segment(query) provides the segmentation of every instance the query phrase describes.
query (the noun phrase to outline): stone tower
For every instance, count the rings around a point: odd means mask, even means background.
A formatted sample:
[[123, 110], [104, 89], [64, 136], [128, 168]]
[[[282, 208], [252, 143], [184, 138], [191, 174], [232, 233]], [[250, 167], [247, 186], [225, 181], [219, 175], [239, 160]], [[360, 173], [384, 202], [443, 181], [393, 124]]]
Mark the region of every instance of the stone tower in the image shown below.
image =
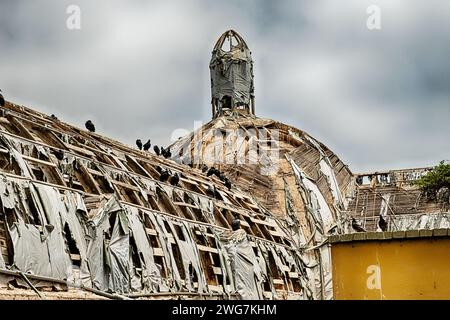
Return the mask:
[[223, 115], [240, 114], [255, 114], [254, 89], [253, 62], [251, 57], [251, 53], [245, 41], [238, 33], [233, 30], [228, 30], [218, 39], [212, 52], [212, 56], [210, 64], [212, 102], [212, 119]]

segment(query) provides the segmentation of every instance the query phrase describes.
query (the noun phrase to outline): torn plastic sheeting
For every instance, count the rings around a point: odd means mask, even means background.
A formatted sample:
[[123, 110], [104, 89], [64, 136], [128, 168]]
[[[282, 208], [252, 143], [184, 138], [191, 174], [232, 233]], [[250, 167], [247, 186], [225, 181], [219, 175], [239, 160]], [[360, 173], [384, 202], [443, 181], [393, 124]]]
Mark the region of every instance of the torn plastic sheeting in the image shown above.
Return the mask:
[[13, 143], [14, 139], [11, 140], [5, 136], [6, 135], [0, 133], [0, 139], [5, 145], [8, 149], [10, 153], [10, 157], [11, 156], [15, 159], [18, 164], [22, 174], [25, 177], [30, 178], [32, 177], [29, 169], [25, 161], [24, 161], [21, 153], [17, 151], [17, 150]]
[[145, 189], [148, 191], [153, 192], [151, 193], [156, 193], [156, 182], [147, 179], [143, 179], [142, 183], [145, 185]]
[[161, 280], [161, 274], [154, 261], [153, 250], [148, 240], [144, 225], [139, 216], [139, 213], [137, 208], [127, 206], [126, 209], [129, 213], [128, 215], [129, 223], [136, 245], [138, 252], [139, 260], [140, 258], [143, 266], [142, 277], [142, 283], [145, 291], [155, 292], [158, 291], [167, 291]]
[[[59, 221], [54, 218], [55, 222], [49, 226], [41, 213], [41, 219], [43, 226], [41, 232], [35, 225], [26, 224], [21, 216], [17, 216], [18, 220], [9, 230], [14, 248], [14, 263], [22, 272], [36, 274], [64, 280], [71, 271], [71, 267], [70, 260], [65, 248]], [[30, 183], [30, 191], [41, 211], [47, 210], [50, 217], [58, 213], [59, 199], [50, 197], [44, 198], [47, 202], [44, 208], [33, 186]]]
[[176, 240], [182, 256], [182, 260], [184, 268], [185, 274], [189, 276], [186, 277], [187, 289], [190, 291], [194, 290], [192, 279], [193, 275], [190, 274], [190, 267], [196, 273], [198, 281], [198, 292], [203, 293], [208, 292], [207, 282], [205, 277], [205, 273], [202, 267], [198, 250], [196, 245], [193, 240], [193, 236], [188, 224], [186, 221], [181, 221], [181, 230], [183, 234], [184, 240], [182, 240], [174, 233]]
[[203, 217], [206, 213], [206, 220], [209, 221], [213, 224], [215, 223], [213, 212], [213, 205], [211, 200], [206, 197], [200, 196], [199, 195], [185, 192], [185, 196], [188, 197], [195, 206], [201, 210]]
[[380, 207], [380, 215], [385, 218], [387, 216], [388, 212], [389, 202], [391, 195], [392, 194], [388, 193], [386, 194], [382, 194], [381, 197], [382, 199]]
[[273, 245], [267, 245], [267, 246], [271, 253], [273, 257], [277, 268], [283, 280], [285, 286], [288, 291], [289, 289], [289, 288], [287, 284], [287, 281], [285, 272], [283, 268], [284, 264], [280, 257], [278, 253], [278, 248], [277, 248]]
[[[308, 210], [313, 214], [318, 211], [320, 214], [320, 220], [323, 224], [323, 232], [326, 234], [335, 226], [335, 222], [330, 210], [318, 187], [312, 182], [306, 176], [292, 159], [288, 159], [294, 171], [296, 178], [300, 185], [304, 190], [306, 194], [309, 194], [309, 202], [312, 206], [312, 211]], [[312, 271], [308, 277], [314, 279], [314, 296], [318, 299], [331, 299], [333, 294], [332, 293], [331, 264], [329, 255], [330, 253], [328, 246], [322, 246], [318, 249], [319, 251], [320, 259], [321, 263], [316, 268], [308, 269]], [[315, 234], [315, 242], [319, 241], [325, 237], [317, 232]], [[324, 269], [322, 264], [328, 264]], [[319, 268], [319, 272], [315, 271]]]
[[323, 230], [326, 235], [336, 224], [333, 216], [331, 211], [326, 202], [326, 201], [315, 183], [308, 179], [301, 169], [297, 165], [293, 160], [289, 159], [295, 174], [296, 178], [299, 183], [304, 189], [309, 196], [308, 202], [312, 205], [313, 212], [319, 211], [320, 215], [315, 217], [320, 219], [323, 224]]
[[[214, 232], [215, 243], [219, 254], [220, 265], [222, 272], [223, 280], [224, 286], [223, 284], [224, 293], [230, 297], [230, 294], [235, 292], [236, 288], [235, 285], [235, 281], [231, 267], [230, 260], [229, 256], [225, 247], [221, 240], [221, 236], [224, 231], [220, 231], [218, 232]], [[201, 226], [202, 233], [204, 237], [206, 237], [205, 232], [206, 234], [206, 227]], [[227, 285], [228, 281], [231, 284]]]
[[171, 223], [162, 216], [151, 212], [149, 212], [148, 215], [153, 225], [156, 229], [164, 255], [166, 262], [167, 270], [167, 274], [169, 279], [174, 281], [176, 286], [169, 284], [170, 291], [177, 291], [182, 288], [181, 277], [178, 270], [173, 253], [172, 247], [169, 241], [168, 231], [165, 229], [164, 222]]
[[255, 263], [257, 260], [249, 241], [248, 241], [246, 232], [241, 229], [234, 232], [222, 234], [221, 240], [228, 255], [231, 267], [232, 274], [236, 290], [242, 299], [247, 300], [253, 300], [262, 299], [262, 289], [256, 280], [261, 276], [261, 271], [258, 263]]
[[[40, 184], [30, 183], [30, 191], [34, 194], [32, 187], [36, 189], [40, 202], [40, 206], [43, 210], [47, 219], [47, 225], [43, 228], [44, 234], [48, 233], [47, 240], [52, 270], [51, 277], [59, 279], [66, 279], [69, 273], [72, 272], [72, 266], [69, 255], [68, 255], [65, 244], [65, 240], [62, 233], [63, 232], [59, 213], [64, 208], [60, 208], [61, 204], [61, 196], [58, 190], [52, 187]], [[52, 229], [46, 228], [51, 226]]]
[[335, 175], [334, 172], [328, 162], [326, 161], [322, 158], [319, 163], [320, 169], [322, 173], [326, 176], [333, 196], [334, 200], [336, 204], [344, 204], [340, 189]]
[[64, 202], [66, 210], [60, 212], [63, 226], [67, 223], [72, 239], [74, 239], [75, 243], [80, 255], [81, 260], [80, 271], [80, 279], [83, 286], [92, 287], [91, 275], [88, 266], [88, 258], [87, 251], [88, 247], [87, 240], [89, 237], [85, 229], [87, 222], [86, 210], [84, 202], [79, 193], [74, 193], [66, 190], [65, 195]]
[[287, 219], [290, 228], [291, 232], [294, 226], [297, 232], [292, 232], [291, 237], [299, 239], [296, 241], [300, 246], [306, 244], [306, 238], [300, 224], [299, 220], [295, 211], [292, 196], [289, 190], [289, 186], [285, 178], [283, 178], [284, 183], [285, 199], [285, 206], [287, 215]]
[[73, 176], [74, 174], [74, 165], [77, 160], [74, 155], [73, 155], [66, 153], [65, 152], [63, 160], [59, 162], [59, 166], [61, 170], [62, 173], [67, 175], [69, 176]]
[[208, 214], [209, 218], [208, 220], [212, 222], [213, 223], [215, 223], [215, 219], [213, 211], [214, 209], [212, 200], [206, 197], [202, 196], [198, 196], [199, 205], [202, 211], [202, 212], [206, 212]]
[[0, 197], [4, 208], [13, 209], [15, 208], [18, 202], [16, 194], [14, 191], [12, 184], [14, 183], [12, 180], [8, 179], [7, 180], [5, 176], [1, 176], [0, 178], [2, 179], [2, 183], [0, 183]]
[[12, 225], [9, 231], [14, 249], [14, 265], [21, 271], [25, 273], [29, 273], [44, 276], [52, 277], [51, 264], [52, 263], [57, 261], [50, 261], [49, 250], [46, 242], [41, 240], [41, 234], [39, 230], [36, 226], [27, 224], [20, 218], [19, 220]]
[[[122, 215], [124, 210], [119, 211], [117, 211], [117, 215], [109, 244], [107, 247], [110, 257], [111, 269], [109, 275], [109, 289], [113, 292], [124, 293], [128, 293], [130, 288], [130, 278], [129, 271], [130, 267], [129, 262], [130, 253], [129, 238], [129, 232], [124, 232], [124, 224]], [[128, 223], [126, 225], [128, 228]]]
[[147, 193], [144, 189], [143, 186], [146, 186], [142, 183], [142, 179], [141, 179], [130, 174], [128, 174], [128, 176], [134, 184], [139, 190], [140, 193], [143, 198], [143, 199], [147, 199]]
[[[272, 277], [270, 269], [268, 267], [267, 263], [269, 260], [269, 249], [267, 243], [266, 243], [262, 241], [258, 242], [258, 253], [261, 258], [260, 261], [260, 266], [263, 276], [265, 276], [271, 291], [272, 297], [272, 299], [276, 299], [278, 298], [278, 294], [272, 281]], [[261, 268], [261, 260], [264, 261], [265, 267], [266, 268]]]
[[233, 203], [228, 199], [228, 195], [223, 191], [216, 189], [218, 191], [222, 198], [224, 203], [226, 204], [233, 205]]
[[327, 300], [331, 300], [333, 297], [332, 275], [331, 272], [331, 248], [327, 246], [323, 246], [319, 249], [321, 260], [319, 267], [322, 273], [322, 281], [323, 295], [323, 299]]
[[92, 283], [95, 288], [101, 290], [105, 291], [109, 289], [109, 273], [112, 271], [108, 265], [110, 258], [110, 254], [106, 247], [105, 233], [109, 232], [110, 225], [109, 220], [109, 214], [122, 209], [120, 205], [115, 197], [111, 197], [90, 222], [93, 233], [93, 239], [89, 240], [87, 253], [89, 269], [91, 273]]
[[268, 274], [268, 270], [266, 261], [261, 250], [261, 245], [262, 247], [263, 243], [261, 240], [255, 240], [257, 247], [257, 254], [256, 258], [258, 262], [260, 271], [261, 271], [262, 278], [261, 280], [265, 281], [269, 281]]

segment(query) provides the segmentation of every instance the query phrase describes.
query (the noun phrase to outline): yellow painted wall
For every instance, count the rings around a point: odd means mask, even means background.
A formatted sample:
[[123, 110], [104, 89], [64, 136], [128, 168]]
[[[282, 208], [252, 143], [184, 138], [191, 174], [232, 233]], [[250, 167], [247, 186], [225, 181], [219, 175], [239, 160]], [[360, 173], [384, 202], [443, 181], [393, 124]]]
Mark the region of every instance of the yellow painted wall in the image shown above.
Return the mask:
[[450, 238], [445, 237], [441, 238], [428, 238], [374, 241], [360, 241], [332, 243], [333, 286], [335, 299], [450, 299]]

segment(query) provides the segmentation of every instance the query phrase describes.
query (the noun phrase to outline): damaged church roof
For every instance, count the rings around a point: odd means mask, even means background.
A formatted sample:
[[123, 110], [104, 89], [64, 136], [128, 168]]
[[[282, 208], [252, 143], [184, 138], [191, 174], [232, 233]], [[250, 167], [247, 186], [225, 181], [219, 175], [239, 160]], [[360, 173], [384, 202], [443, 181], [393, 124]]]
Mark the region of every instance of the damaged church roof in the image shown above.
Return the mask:
[[[62, 289], [61, 280], [70, 284], [77, 279], [80, 287], [123, 295], [142, 296], [156, 294], [218, 295], [222, 297], [263, 298], [309, 297], [305, 268], [291, 235], [277, 218], [249, 196], [235, 188], [230, 191], [215, 177], [208, 177], [199, 170], [147, 153], [136, 150], [97, 134], [84, 131], [27, 108], [7, 102], [0, 123], [0, 197], [2, 209], [0, 216], [0, 288], [10, 284], [20, 287], [25, 285], [24, 279], [5, 270], [19, 271], [29, 275], [35, 287], [50, 286]], [[181, 177], [178, 187], [159, 181], [156, 165], [179, 173]], [[241, 232], [231, 232], [230, 224], [234, 217], [241, 219]], [[211, 197], [205, 190], [214, 185], [219, 194], [217, 199]], [[48, 279], [38, 281], [33, 275]]]

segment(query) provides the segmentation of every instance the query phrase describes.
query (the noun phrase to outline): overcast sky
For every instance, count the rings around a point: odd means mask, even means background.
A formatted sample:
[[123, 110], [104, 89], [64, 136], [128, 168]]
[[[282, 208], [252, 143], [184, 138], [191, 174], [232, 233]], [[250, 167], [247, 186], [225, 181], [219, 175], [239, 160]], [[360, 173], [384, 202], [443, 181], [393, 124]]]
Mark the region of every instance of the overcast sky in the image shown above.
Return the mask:
[[[82, 127], [87, 119], [92, 119], [100, 133], [134, 146], [135, 139], [150, 137], [155, 144], [168, 144], [173, 130], [178, 128], [193, 129], [194, 122], [211, 120], [209, 67], [210, 54], [216, 40], [225, 30], [233, 28], [243, 36], [252, 51], [254, 61], [256, 112], [258, 116], [282, 121], [305, 131], [325, 144], [356, 172], [435, 165], [439, 161], [450, 157], [450, 2], [441, 0], [303, 1], [140, 1], [82, 0], [61, 1], [1, 0], [0, 5], [0, 86], [6, 99], [49, 114], [54, 113], [63, 121]], [[81, 9], [81, 30], [69, 30], [66, 26], [66, 7], [76, 3]], [[365, 24], [369, 15], [366, 10], [373, 3], [381, 8], [381, 30], [369, 30]]]

